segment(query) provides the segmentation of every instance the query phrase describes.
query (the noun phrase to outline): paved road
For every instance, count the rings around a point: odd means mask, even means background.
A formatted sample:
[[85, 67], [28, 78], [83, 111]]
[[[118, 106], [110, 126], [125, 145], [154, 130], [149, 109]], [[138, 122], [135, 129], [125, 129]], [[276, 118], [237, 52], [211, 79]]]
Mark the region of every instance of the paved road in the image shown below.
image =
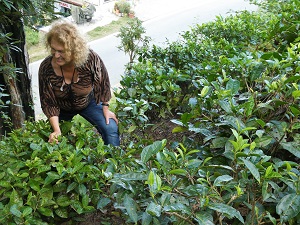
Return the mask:
[[[161, 12], [155, 12], [158, 14], [151, 17], [145, 13], [143, 18], [140, 19], [147, 20], [142, 24], [146, 29], [146, 34], [152, 38], [152, 44], [158, 45], [162, 45], [166, 44], [166, 40], [173, 41], [177, 40], [181, 32], [188, 30], [197, 23], [199, 24], [214, 20], [217, 15], [226, 16], [230, 10], [242, 10], [246, 9], [253, 10], [257, 8], [250, 5], [242, 0], [193, 0], [185, 0], [193, 2], [193, 4], [182, 5], [176, 8], [171, 8], [165, 15]], [[112, 86], [118, 86], [126, 64], [129, 60], [129, 57], [117, 49], [120, 41], [115, 34], [100, 39], [89, 43], [90, 47], [98, 53], [104, 61], [109, 73]], [[38, 68], [41, 62], [40, 61], [30, 64], [30, 71], [32, 75], [32, 84], [34, 99], [36, 119], [38, 119], [42, 113], [40, 106], [38, 94], [38, 85], [37, 76]], [[147, 7], [145, 4], [149, 3], [149, 7], [152, 6], [150, 1], [159, 1], [157, 0], [145, 0], [144, 8], [147, 13]], [[138, 11], [142, 14], [142, 9]], [[162, 10], [163, 6], [158, 9]]]

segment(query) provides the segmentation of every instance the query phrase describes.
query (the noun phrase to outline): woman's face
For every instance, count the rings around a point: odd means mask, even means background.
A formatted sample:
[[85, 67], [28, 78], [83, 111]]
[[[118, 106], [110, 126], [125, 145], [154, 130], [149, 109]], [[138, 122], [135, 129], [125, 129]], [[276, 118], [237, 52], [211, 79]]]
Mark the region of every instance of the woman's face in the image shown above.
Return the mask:
[[71, 62], [71, 59], [68, 58], [66, 54], [66, 51], [63, 45], [54, 39], [52, 39], [50, 44], [51, 52], [52, 56], [53, 54], [53, 59], [56, 64], [60, 66], [66, 65], [67, 64]]

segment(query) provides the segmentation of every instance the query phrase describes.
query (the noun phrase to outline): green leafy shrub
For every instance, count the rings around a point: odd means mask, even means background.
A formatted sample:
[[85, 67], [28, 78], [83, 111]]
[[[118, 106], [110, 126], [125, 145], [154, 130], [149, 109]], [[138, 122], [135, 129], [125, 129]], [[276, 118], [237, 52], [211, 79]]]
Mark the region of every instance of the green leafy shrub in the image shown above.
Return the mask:
[[40, 43], [40, 36], [39, 31], [35, 30], [31, 29], [33, 28], [25, 27], [26, 39], [26, 43], [28, 46], [32, 46], [36, 45]]
[[135, 168], [135, 172], [128, 172], [124, 174], [115, 174], [112, 181], [114, 189], [118, 190], [117, 201], [126, 211], [129, 217], [128, 223], [153, 224], [257, 224], [269, 223], [276, 224], [275, 207], [282, 223], [288, 220], [292, 221], [299, 212], [299, 202], [300, 198], [298, 193], [299, 177], [299, 171], [295, 162], [285, 162], [278, 160], [273, 161], [259, 149], [255, 147], [255, 143], [243, 138], [242, 133], [252, 128], [246, 128], [240, 133], [232, 129], [233, 137], [228, 139], [233, 145], [226, 150], [227, 154], [232, 156], [230, 160], [221, 155], [215, 156], [211, 153], [206, 155], [204, 151], [187, 149], [181, 144], [172, 149], [166, 148], [166, 140], [155, 142], [142, 150], [139, 160], [135, 162], [130, 161], [131, 167]]
[[250, 0], [257, 4], [262, 8], [276, 16], [274, 22], [272, 26], [269, 30], [269, 39], [272, 44], [280, 51], [286, 51], [286, 47], [290, 44], [298, 40], [299, 42], [299, 31], [300, 33], [298, 22], [300, 18], [299, 7], [300, 3], [296, 0], [282, 1], [266, 0], [262, 1], [256, 0]]
[[124, 53], [129, 55], [129, 63], [133, 63], [137, 53], [141, 50], [139, 49], [147, 48], [150, 40], [150, 37], [146, 36], [143, 36], [145, 32], [146, 32], [144, 27], [142, 25], [142, 21], [137, 18], [132, 18], [134, 19], [129, 20], [126, 26], [124, 26], [120, 28], [120, 33], [116, 35], [121, 39], [121, 43], [118, 47], [119, 50], [124, 51]]
[[[292, 1], [264, 1], [265, 4], [273, 4], [269, 11], [250, 12], [241, 12], [236, 15], [224, 18], [218, 17], [215, 22], [199, 25], [182, 34], [182, 40], [172, 43], [163, 48], [155, 46], [139, 53], [139, 63], [133, 64], [131, 69], [121, 81], [122, 88], [116, 95], [124, 128], [134, 124], [135, 131], [131, 135], [140, 134], [140, 140], [150, 134], [144, 134], [146, 124], [153, 124], [161, 118], [169, 119], [178, 126], [173, 129], [174, 133], [185, 132], [185, 138], [177, 139], [174, 144], [181, 142], [200, 152], [191, 156], [197, 161], [197, 174], [193, 173], [181, 162], [180, 166], [173, 161], [160, 163], [162, 156], [155, 151], [153, 157], [160, 157], [150, 162], [153, 173], [152, 184], [159, 185], [158, 192], [150, 195], [154, 199], [148, 214], [160, 222], [165, 220], [174, 224], [182, 222], [205, 224], [278, 224], [295, 224], [299, 223], [299, 160], [299, 116], [300, 112], [299, 101], [299, 39], [295, 38], [287, 42], [282, 34], [290, 31], [290, 24], [296, 23], [293, 19], [299, 11], [299, 2]], [[183, 184], [178, 176], [170, 180], [179, 183], [180, 191], [170, 188], [162, 189], [169, 176], [164, 172], [172, 169], [163, 169], [164, 165], [177, 165], [178, 174], [188, 177]], [[171, 194], [173, 202], [180, 201], [182, 205], [172, 213], [165, 211], [165, 205], [160, 203], [157, 193]], [[201, 208], [200, 212], [191, 210], [196, 208], [189, 201], [191, 197], [183, 191], [187, 186], [193, 184], [200, 186], [200, 190], [194, 187], [198, 196], [194, 199]], [[130, 105], [141, 101], [147, 103], [147, 111], [143, 110], [142, 114], [147, 120], [140, 122], [139, 112]], [[279, 21], [284, 22], [285, 26], [278, 26], [283, 29], [275, 31]], [[202, 161], [207, 165], [202, 168]], [[164, 158], [168, 155], [163, 151]]]
[[[266, 29], [267, 22], [262, 21], [270, 17], [261, 17], [254, 15], [256, 19], [252, 19], [252, 15], [247, 12], [243, 12], [235, 17], [230, 17], [223, 21], [218, 19], [215, 27], [221, 27], [217, 33], [212, 24], [197, 25], [195, 29], [184, 34], [182, 41], [170, 44], [166, 49], [154, 47], [141, 55], [139, 64], [134, 65], [132, 70], [123, 79], [121, 83], [124, 88], [117, 94], [117, 99], [125, 99], [133, 103], [135, 99], [142, 99], [151, 105], [144, 114], [148, 117], [156, 118], [173, 115], [185, 118], [182, 124], [187, 128], [200, 130], [204, 127], [212, 129], [228, 116], [244, 117], [242, 121], [249, 118], [253, 120], [253, 116], [268, 122], [272, 117], [289, 108], [295, 112], [300, 109], [297, 105], [298, 99], [297, 94], [299, 89], [292, 83], [298, 79], [297, 71], [298, 55], [297, 44], [290, 48], [288, 53], [282, 54], [274, 50], [267, 52], [256, 50], [258, 46], [267, 45], [266, 32], [260, 32], [259, 28]], [[236, 27], [242, 27], [235, 33]], [[238, 24], [244, 22], [252, 25]], [[217, 38], [212, 38], [215, 33]], [[274, 97], [273, 101], [268, 101]], [[203, 130], [205, 136], [206, 129]], [[232, 30], [227, 32], [228, 28]]]
[[[125, 75], [121, 81], [122, 88], [116, 95], [117, 99], [126, 99], [120, 103], [120, 111], [125, 108], [129, 110], [119, 115], [123, 118], [125, 114], [133, 114], [133, 117], [138, 117], [134, 110], [130, 110], [131, 104], [137, 100], [147, 102], [149, 106], [147, 111], [142, 111], [151, 124], [156, 118], [165, 118], [172, 117], [178, 113], [185, 112], [191, 110], [189, 102], [193, 101], [193, 97], [198, 94], [199, 90], [204, 84], [200, 84], [202, 77], [206, 77], [208, 83], [222, 76], [223, 70], [219, 65], [220, 56], [234, 56], [239, 49], [246, 48], [249, 44], [242, 41], [246, 39], [250, 40], [259, 38], [253, 22], [256, 21], [256, 24], [263, 24], [262, 19], [252, 21], [252, 15], [247, 12], [243, 12], [237, 17], [230, 17], [224, 20], [220, 16], [216, 23], [212, 23], [196, 26], [192, 31], [188, 31], [183, 35], [183, 40], [178, 42], [169, 43], [167, 48], [154, 46], [150, 49], [140, 52], [139, 57], [140, 63], [131, 65], [133, 68]], [[243, 32], [233, 32], [240, 22], [249, 20], [251, 24], [251, 30], [244, 24]], [[206, 101], [209, 107], [206, 112], [211, 115], [212, 102]], [[222, 27], [222, 31], [229, 29], [223, 24], [228, 24], [231, 31], [221, 33], [221, 28], [217, 29], [215, 27]], [[230, 42], [232, 36], [239, 45]], [[210, 37], [216, 32], [216, 41]], [[212, 34], [207, 34], [210, 29]], [[131, 103], [126, 105], [126, 101]], [[232, 34], [229, 37], [227, 33]], [[254, 17], [260, 18], [258, 15]]]
[[[64, 134], [57, 146], [46, 142], [51, 127], [43, 122], [26, 125], [24, 129], [16, 131], [0, 142], [1, 163], [0, 182], [0, 224], [56, 224], [69, 219], [80, 220], [80, 215], [97, 210], [107, 210], [119, 215], [124, 220], [123, 224], [193, 224], [218, 225], [253, 224], [294, 225], [300, 223], [300, 206], [299, 135], [300, 121], [299, 50], [300, 44], [297, 38], [290, 42], [276, 42], [283, 36], [271, 35], [279, 20], [284, 17], [284, 24], [293, 24], [293, 13], [299, 9], [297, 1], [264, 1], [266, 11], [256, 13], [242, 12], [226, 18], [218, 17], [215, 22], [199, 25], [182, 34], [182, 39], [163, 48], [155, 46], [138, 53], [139, 62], [132, 65], [121, 81], [122, 88], [115, 93], [118, 114], [124, 146], [117, 148], [103, 145], [91, 128], [80, 122], [71, 127], [68, 123], [64, 124]], [[161, 125], [154, 123], [160, 119], [167, 120], [175, 126], [173, 133], [185, 133], [180, 139], [152, 141], [151, 127]], [[289, 2], [296, 8], [288, 10]]]
[[104, 173], [106, 166], [110, 166], [110, 163], [102, 164], [106, 157], [110, 153], [109, 147], [105, 146], [95, 131], [83, 123], [78, 123], [76, 127], [69, 122], [62, 124], [63, 135], [59, 141], [59, 145], [46, 142], [51, 131], [49, 124], [43, 121], [39, 121], [35, 123], [27, 123], [24, 129], [14, 131], [14, 132], [0, 142], [1, 156], [0, 163], [1, 167], [0, 176], [0, 224], [61, 224], [63, 221], [72, 219], [73, 221], [80, 220], [80, 215], [86, 213], [92, 212], [101, 207], [100, 203], [105, 196], [107, 179]]
[[[255, 221], [276, 221], [272, 209], [277, 205], [276, 209], [282, 220], [292, 219], [297, 212], [298, 197], [299, 177], [298, 164], [290, 161], [272, 160], [255, 146], [255, 142], [242, 137], [253, 128], [249, 127], [238, 131], [232, 129], [232, 137], [227, 139], [232, 145], [227, 147], [226, 154], [216, 156], [211, 152], [195, 149], [189, 149], [180, 143], [168, 149], [166, 140], [157, 141], [143, 148], [138, 145], [130, 145], [125, 150], [107, 148], [98, 139], [90, 128], [83, 123], [76, 124], [71, 127], [69, 123], [63, 124], [63, 136], [58, 145], [45, 142], [50, 132], [50, 126], [43, 121], [34, 124], [27, 123], [26, 129], [13, 132], [10, 137], [0, 142], [1, 150], [1, 193], [0, 213], [2, 224], [59, 224], [67, 220], [80, 221], [80, 215], [99, 209], [103, 210], [108, 209], [116, 213], [121, 214], [125, 224], [196, 224], [216, 224], [216, 221], [233, 224], [249, 223]], [[270, 203], [263, 208], [263, 201]], [[256, 196], [261, 191], [262, 195]]]
[[120, 0], [116, 2], [115, 2], [114, 6], [114, 10], [119, 10], [120, 13], [123, 13], [127, 15], [130, 11], [131, 7], [130, 3], [125, 0]]

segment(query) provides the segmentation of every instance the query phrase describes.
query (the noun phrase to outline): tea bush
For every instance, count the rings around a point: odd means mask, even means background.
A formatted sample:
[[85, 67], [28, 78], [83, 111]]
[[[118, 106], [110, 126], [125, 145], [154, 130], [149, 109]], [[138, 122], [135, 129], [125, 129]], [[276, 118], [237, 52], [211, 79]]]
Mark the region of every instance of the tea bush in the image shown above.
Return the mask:
[[[42, 121], [25, 125], [24, 129], [15, 131], [0, 142], [1, 155], [0, 190], [0, 224], [59, 224], [63, 221], [79, 221], [84, 214], [97, 211], [108, 212], [123, 219], [123, 224], [198, 224], [202, 225], [269, 224], [295, 225], [300, 223], [300, 181], [299, 160], [300, 128], [299, 39], [295, 38], [287, 42], [284, 35], [295, 23], [294, 19], [300, 8], [298, 1], [255, 1], [262, 6], [260, 11], [251, 13], [244, 11], [225, 18], [217, 17], [215, 22], [198, 25], [183, 33], [180, 41], [169, 43], [167, 47], [152, 46], [139, 52], [138, 62], [131, 64], [121, 82], [122, 88], [115, 93], [122, 140], [122, 147], [105, 146], [92, 128], [79, 121], [63, 124], [63, 134], [58, 145], [45, 142], [51, 130], [49, 124]], [[157, 122], [163, 119], [173, 123], [173, 134], [184, 132], [181, 137], [168, 140], [163, 137], [157, 141], [152, 141], [151, 127], [160, 126]], [[293, 32], [299, 34], [297, 25]]]
[[106, 155], [110, 154], [108, 149], [103, 143], [98, 134], [84, 123], [76, 123], [77, 127], [69, 122], [62, 124], [63, 135], [57, 144], [47, 142], [47, 138], [51, 131], [49, 124], [41, 120], [35, 123], [27, 123], [22, 130], [16, 130], [0, 142], [0, 150], [1, 156], [0, 163], [1, 167], [0, 178], [0, 224], [60, 224], [65, 220], [72, 218], [76, 221], [80, 214], [95, 211], [105, 192], [107, 180], [104, 174], [105, 166], [109, 166], [111, 163], [102, 164]]
[[[217, 17], [216, 21], [195, 26], [189, 31], [182, 34], [182, 39], [163, 48], [155, 46], [146, 51], [140, 52], [139, 62], [132, 66], [130, 73], [126, 74], [121, 82], [122, 88], [116, 96], [119, 103], [120, 118], [124, 117], [124, 127], [134, 125], [134, 129], [129, 129], [128, 135], [142, 134], [146, 127], [163, 117], [178, 125], [173, 129], [174, 133], [185, 132], [185, 138], [176, 141], [181, 142], [185, 149], [194, 149], [199, 152], [191, 157], [198, 162], [196, 175], [181, 164], [177, 173], [192, 179], [184, 183], [191, 185], [192, 181], [201, 188], [202, 192], [195, 187], [196, 193], [206, 197], [204, 202], [197, 195], [198, 205], [202, 209], [198, 212], [189, 202], [181, 201], [181, 196], [174, 197], [174, 201], [179, 200], [190, 210], [177, 209], [173, 211], [176, 215], [178, 224], [181, 216], [190, 224], [298, 224], [300, 216], [299, 173], [299, 116], [300, 112], [299, 101], [299, 37], [299, 29], [294, 19], [299, 13], [300, 3], [296, 1], [269, 1], [260, 1], [262, 11], [252, 13], [245, 11], [225, 18]], [[162, 173], [162, 166], [154, 158], [151, 166], [155, 173], [156, 181], [163, 187], [163, 179], [168, 180], [168, 174]], [[163, 204], [159, 204], [155, 197], [154, 202], [161, 211], [151, 214], [162, 223], [166, 212]], [[143, 106], [148, 105], [147, 110], [140, 111], [136, 102], [144, 102]], [[186, 186], [180, 183], [178, 193], [184, 195]], [[183, 152], [175, 148], [176, 153], [183, 158]], [[285, 38], [292, 32], [294, 38]], [[170, 187], [168, 194], [176, 190]], [[144, 122], [139, 119], [143, 114]], [[202, 169], [203, 161], [207, 166]], [[203, 192], [203, 185], [208, 192]], [[163, 165], [170, 165], [164, 161]]]

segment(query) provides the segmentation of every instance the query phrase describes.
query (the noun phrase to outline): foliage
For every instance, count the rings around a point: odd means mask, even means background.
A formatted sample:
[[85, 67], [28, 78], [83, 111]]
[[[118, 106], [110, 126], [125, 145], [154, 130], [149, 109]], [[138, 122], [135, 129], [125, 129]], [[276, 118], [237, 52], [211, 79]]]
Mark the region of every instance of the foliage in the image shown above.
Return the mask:
[[128, 15], [129, 11], [130, 13], [131, 7], [130, 3], [125, 0], [120, 0], [116, 2], [115, 2], [114, 6], [114, 10], [119, 10], [119, 13], [123, 13], [127, 15]]
[[[261, 12], [243, 12], [225, 18], [217, 17], [216, 21], [196, 26], [182, 34], [182, 40], [172, 43], [164, 48], [155, 46], [140, 53], [139, 60], [123, 78], [121, 82], [122, 87], [116, 95], [121, 126], [128, 139], [140, 135], [134, 140], [144, 140], [145, 127], [161, 118], [171, 118], [172, 122], [178, 125], [172, 132], [185, 132], [185, 138], [176, 141], [199, 151], [197, 159], [207, 161], [213, 169], [202, 172], [201, 163], [197, 167], [201, 177], [191, 176], [189, 172], [181, 172], [189, 177], [199, 185], [203, 185], [204, 181], [212, 185], [205, 186], [212, 195], [205, 195], [205, 203], [199, 203], [201, 207], [213, 204], [221, 204], [204, 210], [210, 217], [210, 221], [202, 224], [259, 224], [268, 223], [295, 224], [299, 223], [299, 156], [299, 99], [299, 39], [295, 38], [287, 40], [285, 34], [291, 30], [300, 7], [298, 1], [265, 1]], [[180, 215], [200, 224], [193, 212], [180, 209]], [[155, 161], [150, 163], [158, 175], [162, 167]], [[220, 190], [214, 184], [215, 179], [224, 179], [225, 183], [220, 184]], [[167, 174], [161, 174], [160, 179], [166, 178]], [[188, 209], [195, 209], [186, 203]], [[291, 206], [284, 210], [283, 205]], [[292, 34], [298, 34], [297, 28]], [[220, 172], [215, 168], [223, 168]], [[154, 199], [156, 206], [158, 201]]]
[[[222, 114], [239, 117], [244, 117], [242, 121], [251, 118], [253, 112], [254, 116], [267, 121], [271, 119], [273, 108], [267, 106], [275, 104], [274, 112], [280, 116], [280, 112], [285, 109], [285, 103], [297, 108], [298, 97], [291, 99], [293, 91], [296, 97], [298, 89], [297, 85], [291, 91], [289, 81], [297, 81], [297, 60], [298, 45], [292, 46], [286, 55], [276, 53], [274, 48], [268, 47], [268, 52], [261, 51], [268, 46], [265, 32], [256, 31], [262, 26], [265, 31], [267, 23], [272, 25], [272, 21], [262, 22], [268, 18], [250, 14], [249, 12], [243, 12], [238, 17], [220, 18], [215, 22], [197, 26], [190, 32], [183, 34], [185, 40], [180, 42], [171, 44], [165, 49], [154, 47], [149, 51], [143, 53], [140, 58], [141, 63], [135, 65], [130, 73], [125, 76], [121, 83], [124, 88], [116, 95], [118, 99], [126, 99], [130, 104], [122, 105], [127, 103], [121, 101], [121, 108], [125, 108], [138, 99], [147, 103], [152, 106], [145, 114], [154, 118], [178, 113], [179, 117], [187, 118], [182, 123], [187, 129], [191, 125], [189, 120], [196, 120], [196, 127], [205, 122], [204, 127], [214, 127], [213, 121], [218, 122], [223, 119]], [[199, 116], [204, 117], [204, 121], [199, 122]], [[244, 25], [242, 21], [249, 21], [249, 25]], [[275, 102], [268, 101], [274, 96]], [[282, 89], [284, 83], [287, 89]], [[273, 74], [279, 75], [275, 79]], [[287, 57], [287, 61], [285, 61], [283, 57]], [[287, 79], [294, 75], [296, 77]], [[215, 34], [217, 38], [213, 39]], [[246, 106], [251, 108], [245, 109]]]
[[[11, 51], [20, 52], [20, 50], [17, 46], [18, 41], [13, 40], [12, 35], [12, 33], [9, 33], [5, 34], [0, 32], [0, 44], [1, 42], [0, 49], [0, 74], [2, 75], [2, 79], [8, 78], [6, 79], [14, 79], [16, 76], [20, 71], [19, 69], [15, 67], [15, 65], [8, 61], [7, 62], [6, 54]], [[1, 110], [0, 117], [0, 136], [4, 134], [7, 131], [2, 127], [7, 127], [11, 128], [12, 127], [11, 118], [9, 118], [9, 114], [7, 110], [10, 105], [11, 101], [9, 97], [8, 90], [8, 86], [4, 84], [0, 84], [0, 106]]]
[[27, 54], [25, 46], [25, 42], [24, 25], [33, 28], [37, 25], [45, 24], [48, 21], [52, 20], [55, 16], [53, 5], [54, 0], [45, 1], [31, 0], [2, 0], [0, 3], [1, 20], [0, 25], [0, 40], [1, 44], [0, 61], [0, 85], [5, 87], [5, 89], [1, 89], [1, 96], [5, 96], [5, 103], [7, 107], [1, 109], [1, 113], [5, 116], [0, 118], [0, 136], [10, 131], [14, 128], [20, 128], [26, 119], [27, 120], [34, 118], [34, 111], [32, 106], [33, 102], [30, 84], [30, 78], [28, 74], [27, 61]]
[[[197, 25], [182, 34], [182, 39], [163, 48], [155, 46], [138, 52], [138, 61], [130, 67], [121, 82], [122, 88], [115, 93], [120, 127], [123, 138], [121, 147], [104, 146], [96, 137], [93, 129], [78, 121], [71, 126], [66, 122], [64, 134], [58, 145], [45, 142], [50, 132], [50, 125], [44, 122], [28, 123], [23, 130], [17, 130], [0, 142], [1, 156], [0, 224], [60, 224], [62, 220], [77, 220], [81, 215], [91, 211], [112, 212], [124, 219], [123, 224], [197, 224], [204, 225], [247, 224], [294, 225], [300, 223], [300, 198], [299, 143], [300, 116], [299, 54], [300, 44], [298, 38], [286, 43], [279, 33], [272, 33], [284, 14], [284, 24], [293, 24], [293, 13], [300, 9], [296, 1], [264, 1], [262, 11], [250, 13], [245, 11], [225, 18], [219, 17], [213, 22]], [[184, 132], [181, 139], [151, 141], [151, 127], [161, 125], [154, 123], [161, 118], [169, 120], [176, 126], [173, 130], [173, 134]], [[295, 7], [289, 16], [288, 3]], [[274, 14], [273, 5], [278, 10]]]
[[[238, 224], [254, 224], [254, 221], [276, 221], [273, 210], [277, 203], [276, 212], [282, 216], [281, 220], [285, 221], [292, 218], [299, 213], [299, 172], [297, 163], [290, 161], [273, 160], [256, 147], [256, 143], [242, 137], [250, 128], [238, 131], [232, 129], [232, 137], [227, 140], [233, 145], [227, 149], [227, 157], [198, 149], [186, 149], [183, 144], [177, 144], [170, 149], [166, 147], [167, 140], [157, 141], [143, 148], [132, 145], [127, 147], [126, 151], [106, 146], [95, 137], [94, 131], [83, 123], [77, 122], [72, 127], [70, 123], [63, 124], [63, 136], [58, 145], [45, 142], [50, 132], [50, 126], [42, 120], [34, 124], [28, 123], [25, 129], [15, 131], [6, 139], [0, 142], [1, 156], [1, 191], [0, 216], [2, 224], [60, 224], [64, 221], [80, 221], [80, 215], [93, 211], [109, 209], [121, 214], [128, 224], [219, 224], [236, 220]], [[262, 205], [268, 201], [268, 205]], [[260, 191], [262, 195], [257, 196]]]
[[137, 18], [132, 18], [134, 19], [129, 20], [127, 24], [127, 25], [121, 27], [120, 29], [120, 33], [116, 35], [121, 39], [121, 43], [118, 47], [119, 50], [124, 51], [125, 54], [129, 54], [129, 55], [130, 61], [129, 59], [130, 64], [133, 63], [137, 53], [142, 49], [143, 49], [147, 48], [150, 40], [150, 37], [146, 36], [142, 36], [145, 34], [145, 29], [142, 25], [142, 21]]
[[28, 27], [25, 27], [26, 39], [26, 43], [28, 46], [28, 47], [39, 44], [40, 40], [40, 36], [38, 31], [35, 30]]
[[74, 127], [69, 121], [62, 124], [63, 136], [58, 144], [47, 143], [47, 137], [51, 131], [51, 126], [42, 120], [34, 123], [27, 123], [23, 129], [15, 130], [9, 137], [4, 139], [0, 142], [1, 156], [0, 163], [1, 167], [0, 178], [0, 184], [1, 188], [0, 193], [0, 224], [60, 224], [68, 218], [73, 218], [73, 221], [80, 220], [79, 214], [95, 211], [100, 204], [106, 194], [107, 178], [104, 171], [113, 165], [109, 162], [104, 164], [105, 158], [112, 149], [106, 148], [96, 132], [84, 123], [78, 121]]
[[43, 25], [48, 22], [56, 18], [57, 13], [54, 12], [53, 3], [56, 1], [52, 0], [16, 0], [12, 1], [8, 0], [2, 0], [0, 3], [0, 9], [2, 16], [2, 22], [0, 23], [4, 24], [9, 23], [12, 19], [10, 13], [12, 9], [15, 11], [16, 15], [13, 16], [18, 17], [22, 17], [24, 24], [33, 27], [37, 25]]
[[298, 21], [300, 20], [299, 1], [295, 0], [283, 1], [277, 1], [267, 0], [263, 1], [255, 0], [251, 0], [251, 2], [255, 2], [257, 4], [262, 8], [276, 15], [276, 21], [270, 29], [270, 40], [275, 46], [279, 48], [279, 51], [286, 51], [286, 47], [290, 44], [298, 40], [299, 42], [299, 34], [300, 30]]
[[[298, 164], [291, 162], [283, 162], [271, 163], [268, 156], [264, 155], [262, 151], [252, 149], [253, 143], [247, 146], [248, 140], [242, 138], [239, 133], [233, 130], [235, 138], [231, 139], [234, 147], [229, 151], [235, 155], [230, 165], [224, 165], [224, 157], [219, 158], [203, 154], [200, 150], [188, 150], [181, 144], [172, 149], [167, 149], [165, 140], [155, 142], [142, 150], [137, 164], [130, 163], [138, 174], [129, 171], [125, 174], [116, 174], [111, 182], [120, 188], [118, 195], [128, 214], [132, 223], [149, 224], [220, 224], [224, 223], [235, 224], [252, 224], [277, 220], [268, 212], [278, 203], [277, 212], [282, 215], [282, 222], [292, 218], [299, 213], [299, 195], [297, 195], [299, 182], [299, 172], [296, 168]], [[263, 201], [268, 202], [265, 210], [263, 206]], [[276, 184], [277, 179], [282, 181], [281, 185]], [[248, 154], [242, 151], [248, 147]], [[262, 196], [255, 195], [262, 190]], [[284, 210], [283, 205], [291, 206]], [[285, 194], [285, 198], [281, 198], [281, 194]], [[148, 190], [147, 192], [140, 190]]]

